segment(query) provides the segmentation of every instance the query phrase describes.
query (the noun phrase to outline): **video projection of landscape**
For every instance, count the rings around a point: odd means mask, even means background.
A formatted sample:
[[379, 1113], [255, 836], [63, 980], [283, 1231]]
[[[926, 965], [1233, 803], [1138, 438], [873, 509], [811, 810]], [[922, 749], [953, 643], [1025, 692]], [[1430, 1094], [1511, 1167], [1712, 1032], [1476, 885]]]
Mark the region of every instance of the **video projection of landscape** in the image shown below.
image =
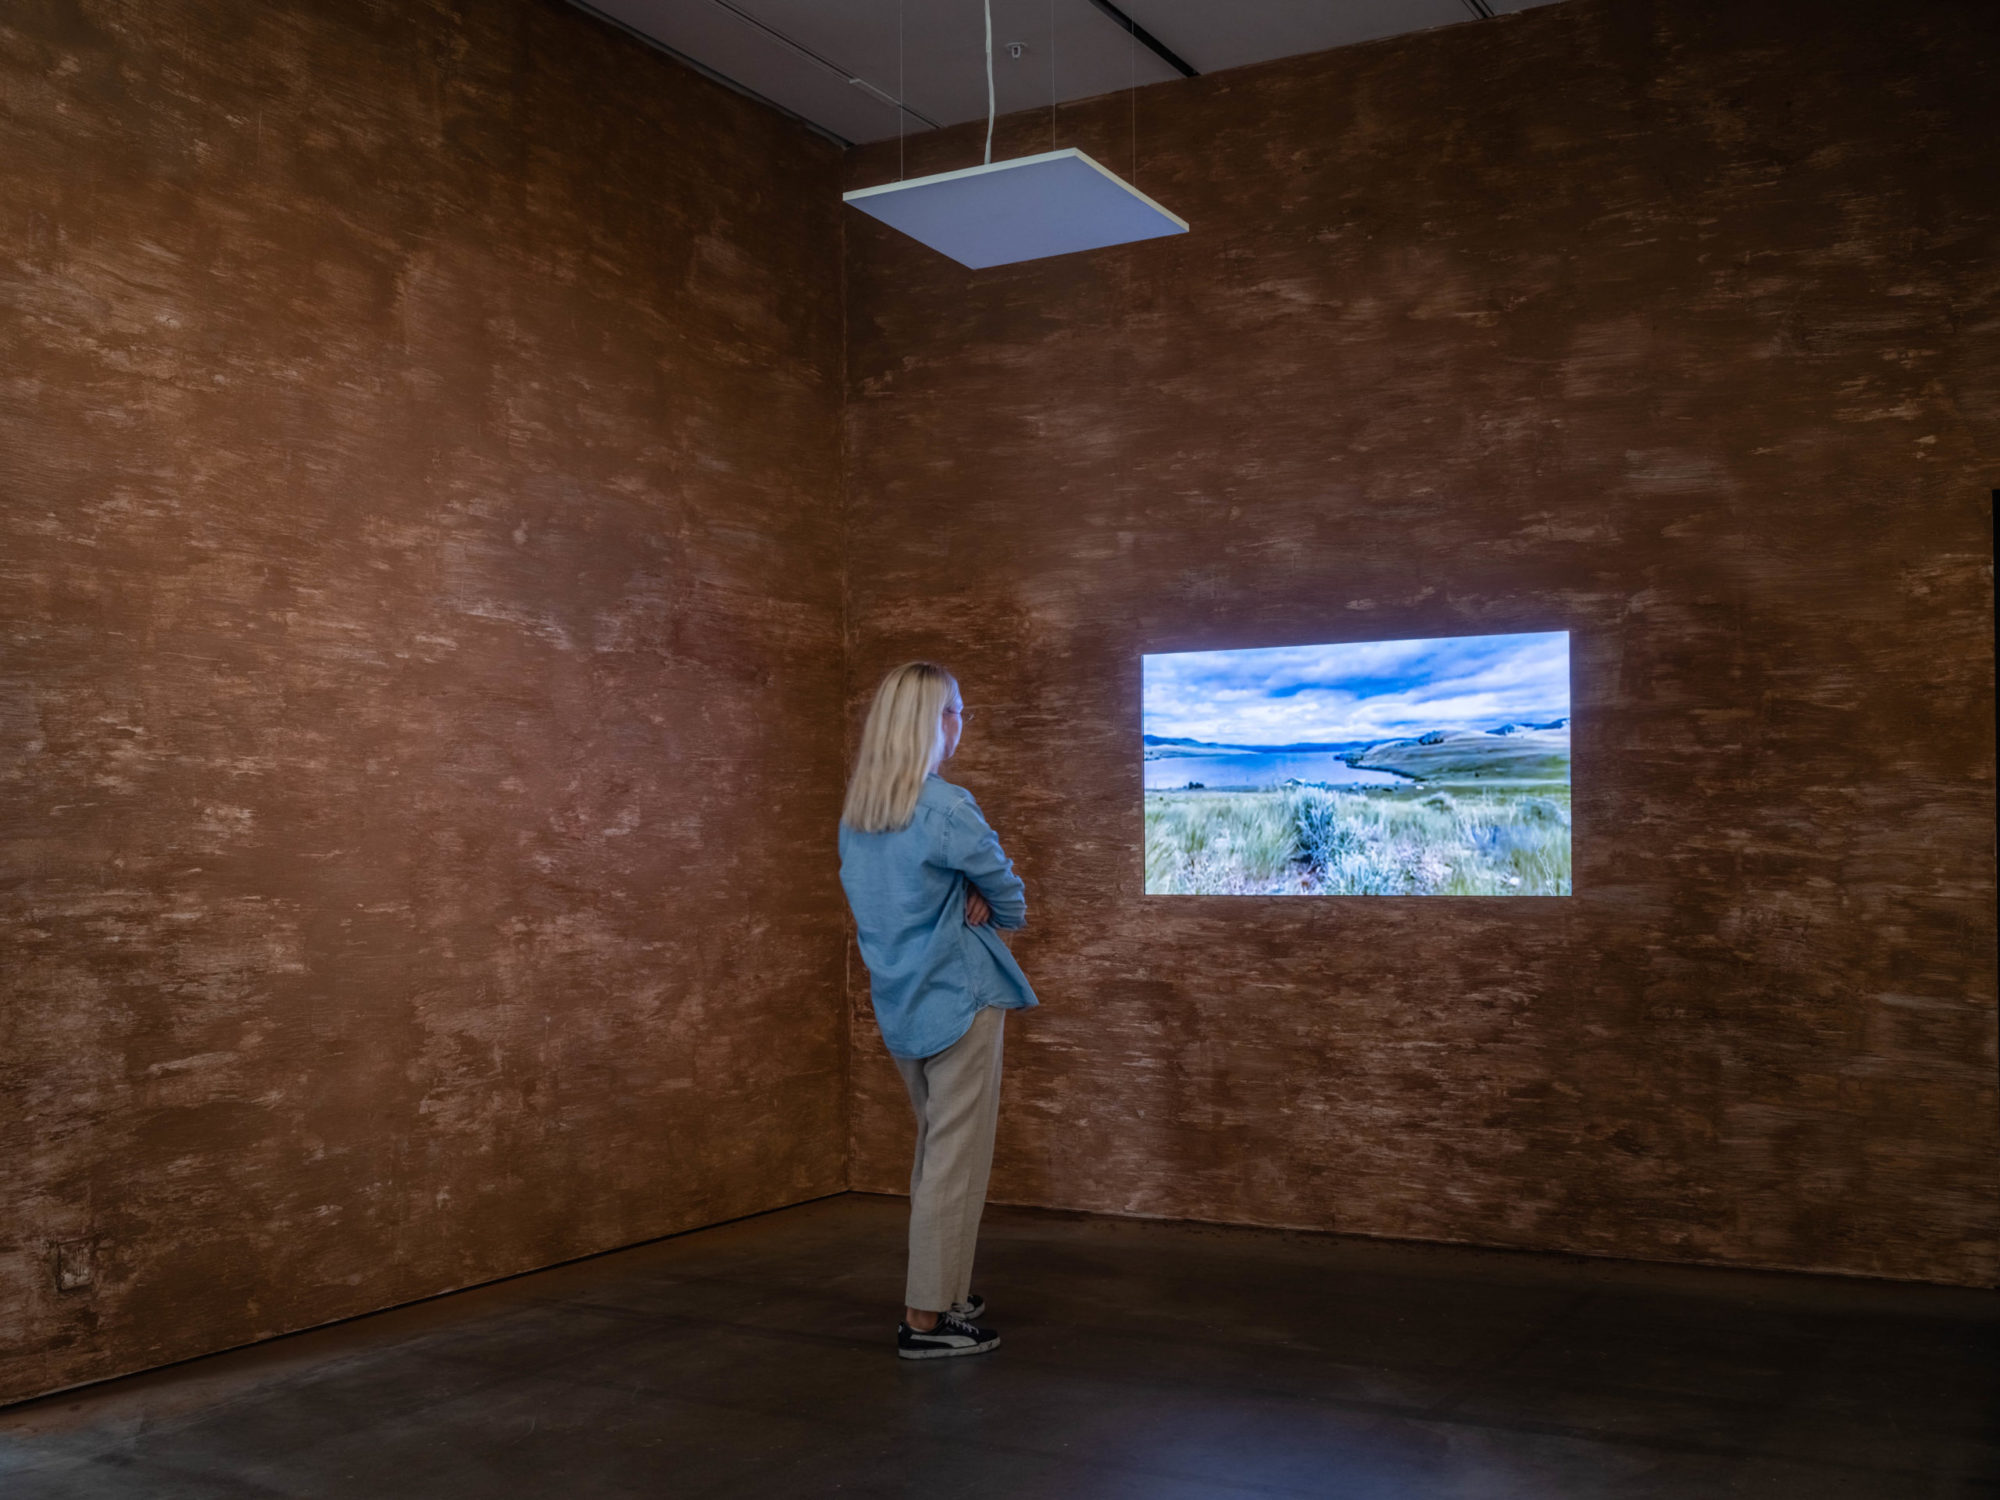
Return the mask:
[[1146, 655], [1143, 659], [1145, 889], [1148, 894], [1554, 896], [1571, 894], [1569, 636], [1557, 632]]

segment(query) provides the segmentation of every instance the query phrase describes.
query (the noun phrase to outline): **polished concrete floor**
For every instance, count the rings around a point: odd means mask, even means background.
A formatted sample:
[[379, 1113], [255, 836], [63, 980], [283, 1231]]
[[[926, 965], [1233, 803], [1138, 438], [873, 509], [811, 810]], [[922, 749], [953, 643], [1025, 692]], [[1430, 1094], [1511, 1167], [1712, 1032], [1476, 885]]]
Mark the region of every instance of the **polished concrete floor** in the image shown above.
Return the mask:
[[1007, 1342], [986, 1357], [912, 1364], [892, 1357], [905, 1203], [849, 1194], [0, 1413], [0, 1492], [10, 1500], [74, 1497], [694, 1497], [1340, 1497], [1344, 1500], [1631, 1497], [1947, 1497], [2000, 1495], [2000, 1294], [1611, 1262], [991, 1209], [977, 1281]]

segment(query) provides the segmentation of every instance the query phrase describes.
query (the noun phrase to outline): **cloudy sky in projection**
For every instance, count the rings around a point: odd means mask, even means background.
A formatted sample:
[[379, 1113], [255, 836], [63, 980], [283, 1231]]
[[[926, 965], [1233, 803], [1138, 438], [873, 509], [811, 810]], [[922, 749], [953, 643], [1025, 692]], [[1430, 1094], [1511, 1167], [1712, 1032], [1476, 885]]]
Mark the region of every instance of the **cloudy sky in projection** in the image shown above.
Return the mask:
[[1148, 734], [1235, 744], [1269, 745], [1373, 740], [1409, 736], [1429, 730], [1492, 729], [1506, 723], [1543, 723], [1569, 715], [1568, 634], [1559, 632], [1148, 655], [1144, 657], [1143, 729]]

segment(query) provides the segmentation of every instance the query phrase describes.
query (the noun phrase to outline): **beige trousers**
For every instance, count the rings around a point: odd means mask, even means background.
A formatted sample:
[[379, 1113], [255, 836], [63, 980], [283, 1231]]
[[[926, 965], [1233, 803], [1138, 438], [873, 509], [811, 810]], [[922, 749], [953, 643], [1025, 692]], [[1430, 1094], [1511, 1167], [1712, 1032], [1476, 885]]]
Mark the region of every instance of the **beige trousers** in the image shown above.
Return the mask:
[[918, 1127], [912, 1175], [906, 1306], [921, 1311], [942, 1311], [966, 1299], [993, 1155], [1001, 1077], [1004, 1009], [989, 1006], [978, 1011], [967, 1033], [944, 1051], [922, 1059], [894, 1059], [909, 1092]]

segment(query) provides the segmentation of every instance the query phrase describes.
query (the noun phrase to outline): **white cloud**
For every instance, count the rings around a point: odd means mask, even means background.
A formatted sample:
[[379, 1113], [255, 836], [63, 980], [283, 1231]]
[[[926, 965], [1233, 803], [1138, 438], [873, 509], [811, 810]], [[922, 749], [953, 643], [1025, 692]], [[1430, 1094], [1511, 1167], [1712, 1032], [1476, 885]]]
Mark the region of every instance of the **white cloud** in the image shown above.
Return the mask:
[[1392, 738], [1438, 729], [1490, 729], [1507, 722], [1542, 722], [1569, 714], [1567, 632], [1151, 655], [1144, 659], [1144, 725], [1146, 733], [1234, 743], [1271, 744]]

